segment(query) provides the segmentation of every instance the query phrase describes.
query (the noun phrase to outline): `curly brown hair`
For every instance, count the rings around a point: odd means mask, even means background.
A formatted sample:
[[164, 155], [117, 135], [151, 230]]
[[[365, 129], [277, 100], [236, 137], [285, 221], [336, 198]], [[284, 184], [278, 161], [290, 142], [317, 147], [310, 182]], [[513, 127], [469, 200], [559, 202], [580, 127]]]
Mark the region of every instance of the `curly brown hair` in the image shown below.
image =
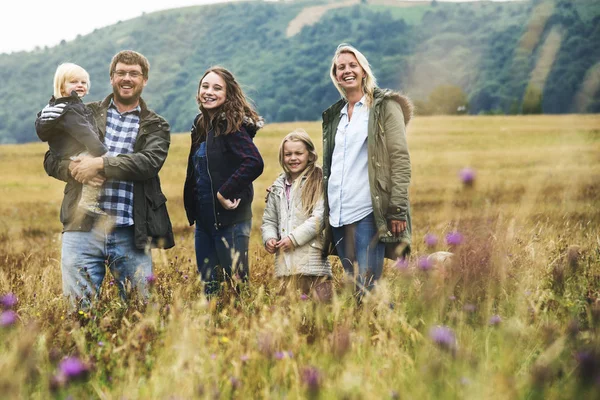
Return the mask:
[[[200, 109], [201, 116], [198, 120], [196, 127], [196, 135], [192, 138], [195, 144], [203, 138], [210, 129], [214, 129], [215, 137], [222, 134], [226, 135], [240, 130], [244, 121], [244, 117], [250, 118], [253, 121], [258, 121], [259, 117], [250, 102], [244, 94], [241, 87], [231, 72], [220, 66], [215, 66], [206, 70], [199, 82], [196, 99]], [[214, 73], [221, 77], [225, 83], [226, 96], [225, 101], [221, 107], [213, 113], [212, 119], [203, 106], [200, 97], [200, 92], [202, 81], [210, 73]]]

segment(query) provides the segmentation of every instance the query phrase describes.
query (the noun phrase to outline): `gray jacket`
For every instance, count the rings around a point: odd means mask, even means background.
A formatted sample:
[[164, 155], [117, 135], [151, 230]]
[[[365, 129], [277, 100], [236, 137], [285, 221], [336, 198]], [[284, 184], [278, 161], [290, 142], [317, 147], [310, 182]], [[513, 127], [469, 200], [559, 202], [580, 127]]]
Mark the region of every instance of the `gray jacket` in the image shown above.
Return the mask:
[[282, 173], [271, 186], [263, 216], [263, 220], [261, 228], [263, 244], [272, 239], [279, 240], [288, 236], [294, 245], [295, 249], [289, 252], [276, 252], [275, 275], [281, 277], [299, 274], [317, 276], [331, 276], [331, 267], [327, 259], [323, 254], [323, 234], [324, 222], [322, 218], [324, 210], [324, 204], [322, 198], [315, 206], [311, 215], [307, 215], [302, 208], [301, 193], [305, 178], [298, 185], [294, 184], [291, 189], [289, 207], [285, 193], [285, 174]]

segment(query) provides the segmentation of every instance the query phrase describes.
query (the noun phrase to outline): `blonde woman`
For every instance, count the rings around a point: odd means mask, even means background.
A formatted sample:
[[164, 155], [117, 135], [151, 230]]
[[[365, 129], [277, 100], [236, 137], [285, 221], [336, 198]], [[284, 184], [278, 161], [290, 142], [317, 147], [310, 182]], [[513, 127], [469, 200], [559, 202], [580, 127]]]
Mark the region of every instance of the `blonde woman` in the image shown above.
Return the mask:
[[408, 191], [411, 178], [411, 165], [406, 136], [406, 126], [411, 118], [413, 106], [410, 100], [399, 93], [378, 88], [375, 77], [365, 56], [349, 44], [340, 44], [333, 57], [330, 72], [332, 81], [342, 98], [323, 113], [323, 133], [325, 216], [331, 227], [332, 242], [347, 274], [353, 277], [360, 292], [371, 288], [382, 275], [384, 257], [406, 257], [410, 251], [411, 221]]
[[305, 295], [311, 294], [320, 300], [329, 300], [331, 293], [331, 267], [323, 251], [323, 212], [324, 208], [322, 190], [322, 169], [316, 163], [318, 157], [313, 142], [304, 130], [296, 130], [286, 135], [281, 144], [279, 154], [279, 162], [283, 171], [270, 187], [262, 223], [262, 235], [264, 246], [269, 253], [276, 254], [275, 275], [281, 279], [283, 292], [288, 288], [298, 289]]

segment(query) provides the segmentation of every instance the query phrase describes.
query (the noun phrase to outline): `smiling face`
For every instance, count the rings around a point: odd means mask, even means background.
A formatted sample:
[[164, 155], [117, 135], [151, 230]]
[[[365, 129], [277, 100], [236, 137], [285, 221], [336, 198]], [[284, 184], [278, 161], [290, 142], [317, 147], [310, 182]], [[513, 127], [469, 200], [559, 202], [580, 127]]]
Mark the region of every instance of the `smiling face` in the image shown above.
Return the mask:
[[85, 96], [88, 91], [88, 78], [83, 74], [74, 74], [65, 80], [63, 87], [61, 91], [63, 97], [70, 96], [72, 91], [76, 92], [80, 98]]
[[225, 103], [227, 96], [227, 86], [223, 78], [214, 72], [209, 72], [201, 81], [198, 98], [202, 106], [211, 116]]
[[114, 99], [116, 103], [130, 106], [137, 105], [141, 96], [143, 89], [147, 83], [147, 79], [143, 76], [141, 66], [137, 64], [131, 65], [119, 62], [115, 67], [111, 74], [110, 80], [113, 88]]
[[287, 140], [283, 146], [283, 163], [289, 173], [291, 180], [295, 180], [307, 167], [309, 162], [310, 156], [305, 144], [301, 141], [297, 140], [298, 141]]
[[346, 92], [357, 91], [363, 91], [363, 80], [366, 74], [353, 53], [341, 53], [337, 58], [335, 65], [335, 76], [338, 83]]

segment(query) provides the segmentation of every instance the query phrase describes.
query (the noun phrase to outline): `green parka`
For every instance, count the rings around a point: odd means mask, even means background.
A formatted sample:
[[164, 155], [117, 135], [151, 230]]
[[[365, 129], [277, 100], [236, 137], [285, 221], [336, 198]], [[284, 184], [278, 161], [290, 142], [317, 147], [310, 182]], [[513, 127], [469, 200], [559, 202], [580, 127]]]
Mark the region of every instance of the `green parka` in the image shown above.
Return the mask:
[[[373, 102], [369, 111], [368, 134], [368, 165], [369, 183], [375, 222], [377, 226], [380, 241], [386, 243], [386, 258], [394, 258], [410, 254], [411, 236], [411, 218], [408, 191], [411, 178], [411, 166], [405, 129], [412, 116], [413, 106], [411, 100], [397, 92], [375, 88]], [[324, 221], [329, 221], [329, 211], [327, 199], [327, 190], [335, 142], [335, 137], [341, 117], [340, 113], [347, 101], [342, 99], [323, 112], [323, 160], [325, 207]], [[388, 225], [388, 220], [401, 220], [407, 222], [407, 229], [398, 237], [393, 236]]]

